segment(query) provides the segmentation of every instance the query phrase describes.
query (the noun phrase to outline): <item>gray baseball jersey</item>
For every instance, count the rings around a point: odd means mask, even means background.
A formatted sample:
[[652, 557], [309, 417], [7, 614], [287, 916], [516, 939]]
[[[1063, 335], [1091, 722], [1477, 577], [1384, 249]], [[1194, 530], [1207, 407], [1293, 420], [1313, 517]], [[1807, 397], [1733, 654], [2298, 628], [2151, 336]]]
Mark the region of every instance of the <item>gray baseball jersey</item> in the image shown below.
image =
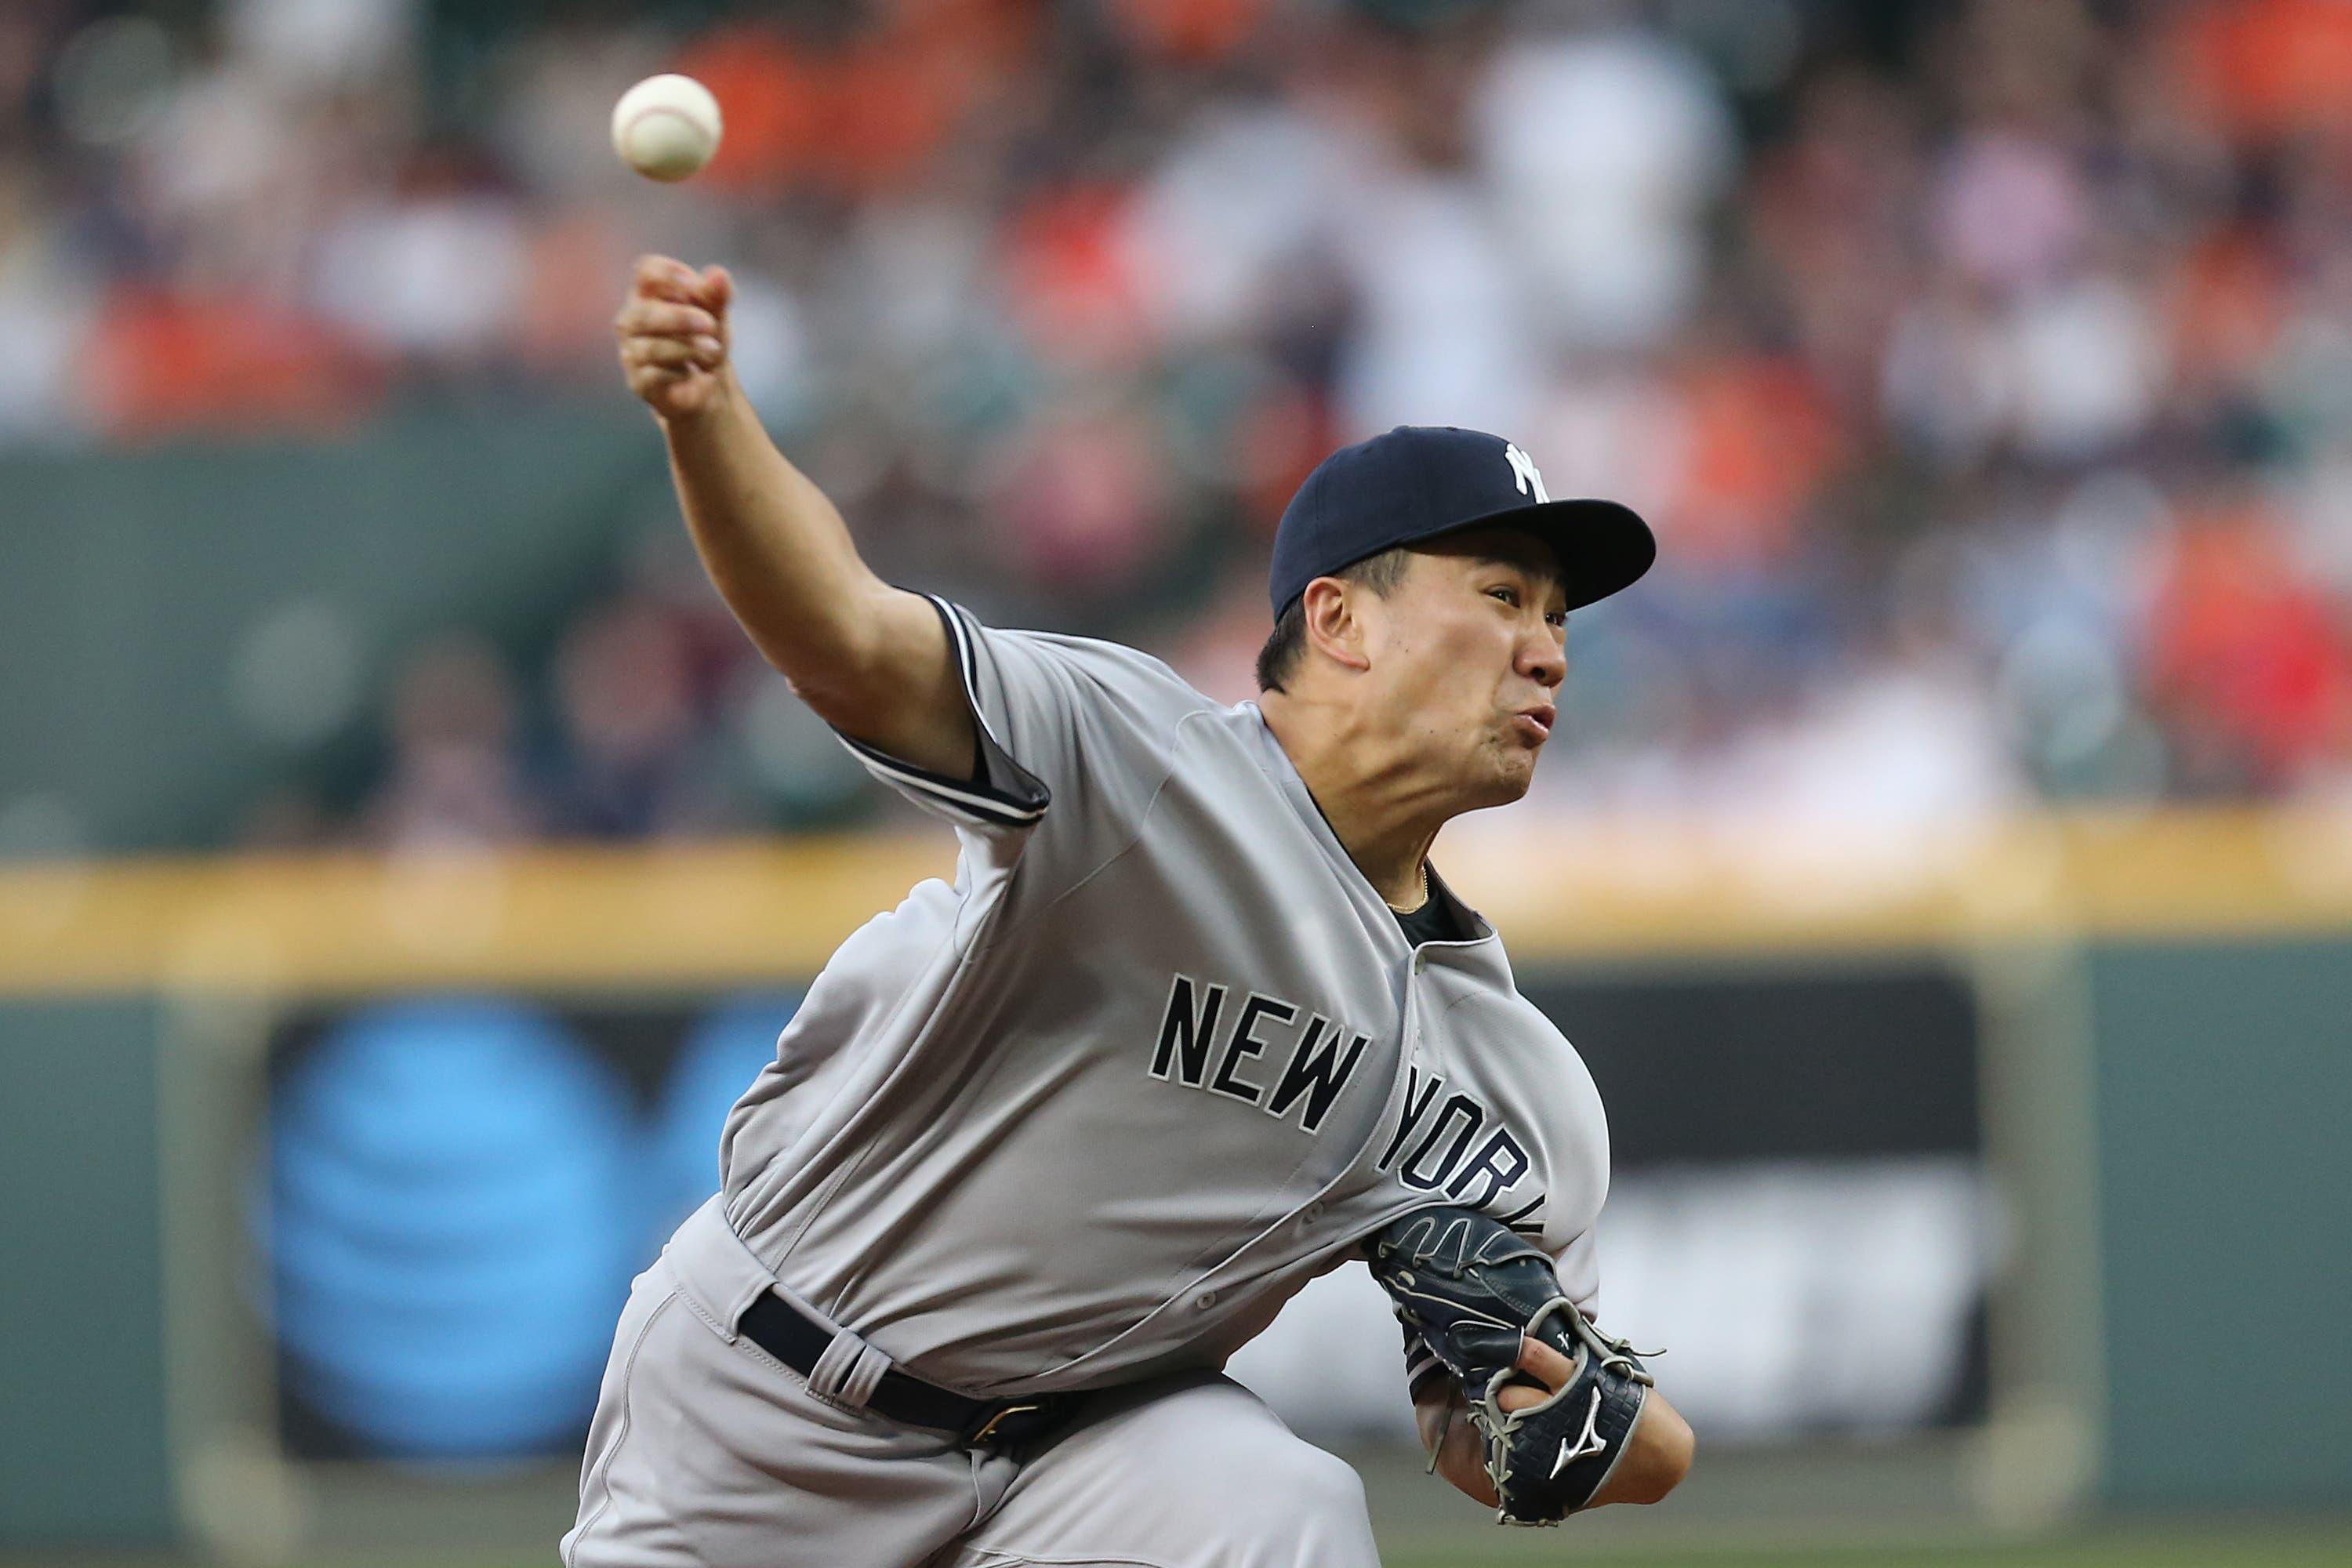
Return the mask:
[[979, 782], [936, 777], [851, 742], [882, 781], [954, 826], [962, 847], [953, 884], [927, 882], [842, 944], [724, 1131], [722, 1205], [730, 1227], [786, 1290], [918, 1375], [979, 1394], [1095, 1387], [1222, 1361], [1301, 1285], [1387, 1218], [1433, 1202], [1478, 1205], [1542, 1240], [1580, 1305], [1598, 1289], [1591, 1230], [1608, 1185], [1606, 1127], [1591, 1079], [1566, 1040], [1517, 990], [1498, 939], [1481, 920], [1474, 940], [1410, 948], [1391, 912], [1343, 850], [1255, 704], [1216, 705], [1151, 658], [1098, 640], [992, 629], [938, 600], [982, 733]]

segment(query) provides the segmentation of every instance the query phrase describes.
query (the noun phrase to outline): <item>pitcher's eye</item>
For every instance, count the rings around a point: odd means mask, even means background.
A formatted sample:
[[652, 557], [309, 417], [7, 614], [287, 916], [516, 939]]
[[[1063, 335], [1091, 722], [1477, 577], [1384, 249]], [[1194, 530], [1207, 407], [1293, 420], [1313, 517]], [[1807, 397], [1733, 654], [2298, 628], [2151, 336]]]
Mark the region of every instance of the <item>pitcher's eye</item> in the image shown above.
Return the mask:
[[1520, 597], [1517, 590], [1507, 585], [1502, 585], [1487, 589], [1488, 595], [1515, 608], [1520, 602]]

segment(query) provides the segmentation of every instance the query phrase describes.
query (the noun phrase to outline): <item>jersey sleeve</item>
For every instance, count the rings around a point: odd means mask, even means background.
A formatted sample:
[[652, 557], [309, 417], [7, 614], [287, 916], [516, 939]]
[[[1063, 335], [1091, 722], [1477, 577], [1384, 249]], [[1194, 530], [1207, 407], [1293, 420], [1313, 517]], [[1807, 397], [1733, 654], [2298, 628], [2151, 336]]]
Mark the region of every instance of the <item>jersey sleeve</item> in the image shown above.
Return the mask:
[[943, 622], [978, 736], [979, 767], [971, 779], [952, 779], [913, 766], [855, 738], [841, 737], [870, 773], [924, 810], [982, 838], [1021, 841], [1041, 832], [1076, 852], [1091, 844], [1121, 843], [1141, 819], [1171, 764], [1176, 724], [1186, 712], [1211, 705], [1163, 665], [1135, 650], [1091, 639], [989, 627], [942, 598], [928, 596]]

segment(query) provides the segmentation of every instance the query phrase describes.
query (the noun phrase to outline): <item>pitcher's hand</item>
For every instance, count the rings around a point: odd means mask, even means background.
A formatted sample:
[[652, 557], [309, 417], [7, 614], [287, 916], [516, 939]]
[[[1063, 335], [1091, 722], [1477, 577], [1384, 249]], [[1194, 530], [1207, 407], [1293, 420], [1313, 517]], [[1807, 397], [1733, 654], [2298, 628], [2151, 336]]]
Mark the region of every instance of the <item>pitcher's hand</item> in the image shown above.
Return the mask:
[[[1416, 1404], [1416, 1416], [1424, 1447], [1434, 1449], [1434, 1471], [1484, 1507], [1496, 1507], [1498, 1499], [1485, 1468], [1486, 1447], [1459, 1387], [1450, 1377], [1435, 1381]], [[1523, 1373], [1549, 1372], [1554, 1386], [1568, 1377], [1572, 1365], [1549, 1346], [1531, 1340], [1524, 1341], [1518, 1365]], [[1506, 1410], [1518, 1410], [1541, 1402], [1549, 1393], [1530, 1375], [1526, 1382], [1505, 1386], [1497, 1399]]]
[[698, 271], [671, 258], [648, 256], [638, 258], [629, 291], [614, 321], [620, 360], [631, 389], [666, 422], [701, 415], [714, 408], [735, 391], [729, 354], [728, 310], [732, 296], [731, 279], [724, 268], [716, 266]]
[[[1619, 1502], [1647, 1503], [1661, 1500], [1686, 1476], [1695, 1454], [1695, 1437], [1685, 1418], [1653, 1387], [1629, 1448], [1589, 1507]], [[1465, 1494], [1490, 1508], [1499, 1501], [1485, 1468], [1486, 1448], [1459, 1388], [1449, 1380], [1440, 1380], [1415, 1405], [1423, 1443], [1434, 1450], [1434, 1469]], [[1575, 1363], [1553, 1347], [1536, 1340], [1524, 1340], [1517, 1365], [1527, 1381], [1504, 1386], [1496, 1400], [1508, 1412], [1540, 1403], [1573, 1377]]]

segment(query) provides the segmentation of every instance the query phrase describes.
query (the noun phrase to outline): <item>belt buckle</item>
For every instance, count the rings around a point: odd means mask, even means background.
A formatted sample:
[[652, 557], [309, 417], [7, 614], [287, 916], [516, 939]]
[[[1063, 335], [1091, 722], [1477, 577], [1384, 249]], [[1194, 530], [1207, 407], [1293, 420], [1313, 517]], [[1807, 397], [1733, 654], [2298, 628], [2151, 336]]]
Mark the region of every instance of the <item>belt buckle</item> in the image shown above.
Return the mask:
[[1036, 1412], [1045, 1407], [1039, 1403], [1017, 1403], [1004, 1405], [993, 1413], [966, 1441], [971, 1447], [984, 1446], [993, 1436], [998, 1426], [1008, 1417], [1019, 1414]]

